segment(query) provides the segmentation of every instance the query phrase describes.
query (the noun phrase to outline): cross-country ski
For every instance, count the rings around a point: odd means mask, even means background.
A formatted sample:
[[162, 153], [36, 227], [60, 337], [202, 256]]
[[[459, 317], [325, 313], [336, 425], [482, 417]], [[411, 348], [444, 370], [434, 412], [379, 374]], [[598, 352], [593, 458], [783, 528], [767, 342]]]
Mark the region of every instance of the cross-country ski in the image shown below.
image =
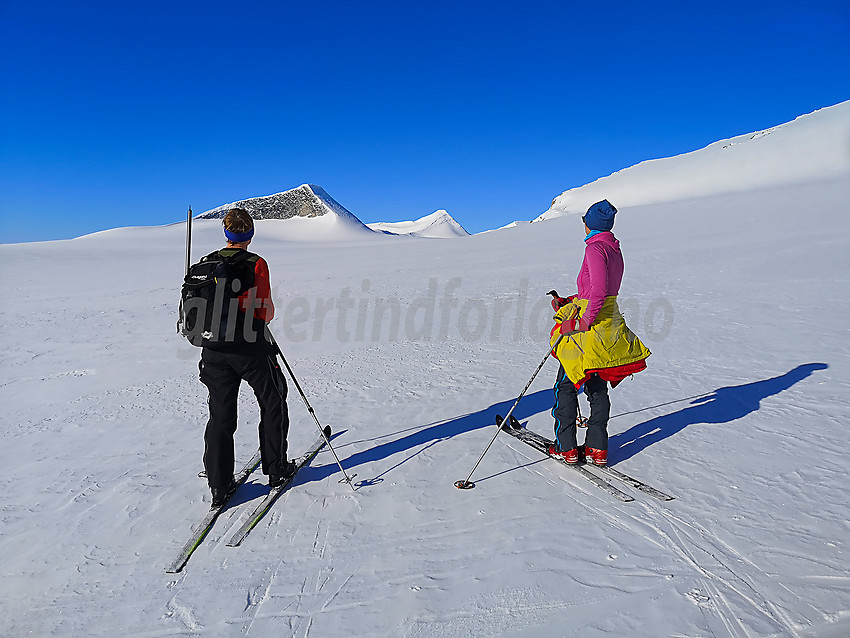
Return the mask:
[[[587, 469], [584, 464], [567, 464], [563, 459], [553, 455], [551, 458], [572, 470], [598, 488], [606, 492], [617, 500], [624, 502], [630, 502], [634, 500], [632, 496], [624, 492]], [[522, 428], [513, 428], [502, 422], [502, 416], [496, 415], [496, 424], [513, 437], [548, 455], [548, 449], [552, 442], [537, 436]]]
[[[496, 421], [505, 431], [542, 452], [547, 453], [554, 442], [542, 436], [523, 427], [515, 417], [511, 416], [508, 423], [504, 423], [501, 417], [497, 415]], [[651, 486], [640, 480], [630, 476], [619, 470], [608, 465], [604, 466], [591, 465], [595, 471], [600, 471], [628, 485], [661, 501], [669, 501], [675, 498], [656, 488]], [[587, 466], [583, 461], [581, 465], [569, 465], [575, 468], [583, 468]], [[563, 462], [563, 459], [556, 456], [555, 458]]]
[[300, 458], [295, 461], [295, 472], [277, 486], [270, 488], [269, 492], [257, 505], [237, 531], [233, 535], [227, 543], [228, 547], [235, 547], [241, 544], [250, 531], [255, 527], [300, 470], [311, 461], [331, 437], [331, 428], [326, 426], [322, 435], [316, 441]]
[[201, 543], [213, 526], [219, 516], [228, 506], [230, 499], [245, 482], [250, 475], [260, 465], [260, 450], [251, 458], [234, 478], [234, 487], [225, 501], [217, 505], [213, 505], [206, 514], [201, 522], [197, 525], [179, 553], [166, 569], [166, 573], [177, 573], [181, 571], [193, 553]]

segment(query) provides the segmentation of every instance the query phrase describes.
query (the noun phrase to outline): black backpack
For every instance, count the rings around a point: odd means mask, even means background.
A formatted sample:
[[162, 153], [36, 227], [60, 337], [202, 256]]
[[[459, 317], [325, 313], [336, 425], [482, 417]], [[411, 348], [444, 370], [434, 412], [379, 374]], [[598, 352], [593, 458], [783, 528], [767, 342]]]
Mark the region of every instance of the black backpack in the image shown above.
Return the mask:
[[182, 287], [177, 330], [194, 345], [200, 347], [213, 347], [255, 342], [263, 337], [258, 336], [257, 328], [262, 332], [262, 320], [255, 320], [252, 312], [246, 328], [246, 314], [239, 309], [238, 297], [254, 287], [254, 269], [259, 256], [241, 249], [223, 249], [211, 253], [189, 268]]

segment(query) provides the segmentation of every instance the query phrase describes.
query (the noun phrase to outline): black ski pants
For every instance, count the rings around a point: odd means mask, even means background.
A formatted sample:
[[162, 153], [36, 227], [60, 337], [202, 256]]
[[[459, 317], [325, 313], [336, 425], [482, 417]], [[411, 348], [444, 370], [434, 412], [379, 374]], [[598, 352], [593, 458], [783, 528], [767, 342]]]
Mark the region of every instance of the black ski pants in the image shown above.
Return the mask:
[[241, 381], [245, 380], [253, 390], [260, 407], [259, 438], [263, 474], [281, 473], [282, 465], [287, 459], [287, 439], [289, 427], [289, 420], [286, 402], [287, 388], [284, 376], [274, 356], [270, 355], [251, 355], [227, 353], [203, 348], [200, 365], [200, 379], [209, 390], [209, 417], [204, 436], [205, 447], [203, 460], [210, 488], [222, 488], [230, 485], [234, 472], [234, 437], [237, 426], [237, 401]]
[[[566, 375], [562, 365], [559, 370], [554, 388], [555, 402], [552, 412], [555, 422], [554, 426], [556, 441], [561, 451], [568, 451], [577, 447], [576, 428], [576, 418], [578, 414], [578, 396], [575, 386]], [[608, 450], [608, 437], [607, 426], [610, 414], [610, 403], [607, 382], [594, 373], [584, 384], [584, 391], [589, 400], [591, 408], [587, 423], [586, 446], [602, 450]]]

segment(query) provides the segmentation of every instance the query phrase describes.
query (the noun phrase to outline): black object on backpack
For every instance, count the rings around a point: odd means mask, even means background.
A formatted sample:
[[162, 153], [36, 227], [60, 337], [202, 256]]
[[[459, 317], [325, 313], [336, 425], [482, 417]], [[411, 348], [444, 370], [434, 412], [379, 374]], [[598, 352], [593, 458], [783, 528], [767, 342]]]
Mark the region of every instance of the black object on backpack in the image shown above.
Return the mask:
[[200, 347], [219, 347], [243, 343], [255, 343], [258, 339], [258, 323], [251, 308], [247, 314], [239, 308], [239, 296], [254, 288], [254, 271], [258, 255], [239, 249], [224, 249], [211, 253], [189, 268], [182, 287], [178, 324], [178, 331], [194, 345]]

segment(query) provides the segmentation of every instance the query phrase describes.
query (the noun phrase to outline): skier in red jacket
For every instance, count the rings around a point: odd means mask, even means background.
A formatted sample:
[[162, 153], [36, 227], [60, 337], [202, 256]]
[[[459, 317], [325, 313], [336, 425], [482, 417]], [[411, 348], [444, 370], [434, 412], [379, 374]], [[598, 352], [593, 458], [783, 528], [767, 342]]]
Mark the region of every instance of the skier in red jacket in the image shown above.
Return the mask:
[[287, 459], [289, 420], [286, 402], [287, 386], [275, 355], [275, 346], [266, 327], [276, 312], [271, 297], [268, 265], [263, 258], [247, 251], [254, 235], [254, 224], [249, 212], [240, 208], [232, 208], [226, 214], [222, 222], [228, 246], [218, 251], [221, 258], [229, 259], [238, 258], [248, 282], [248, 290], [239, 296], [240, 329], [234, 332], [241, 338], [203, 347], [200, 364], [200, 379], [209, 390], [209, 418], [205, 432], [204, 463], [214, 506], [223, 505], [235, 489], [233, 478], [234, 462], [234, 436], [237, 425], [237, 400], [241, 381], [245, 380], [253, 390], [260, 407], [259, 437], [263, 473], [269, 475], [269, 486], [277, 486], [294, 473], [295, 465]]

